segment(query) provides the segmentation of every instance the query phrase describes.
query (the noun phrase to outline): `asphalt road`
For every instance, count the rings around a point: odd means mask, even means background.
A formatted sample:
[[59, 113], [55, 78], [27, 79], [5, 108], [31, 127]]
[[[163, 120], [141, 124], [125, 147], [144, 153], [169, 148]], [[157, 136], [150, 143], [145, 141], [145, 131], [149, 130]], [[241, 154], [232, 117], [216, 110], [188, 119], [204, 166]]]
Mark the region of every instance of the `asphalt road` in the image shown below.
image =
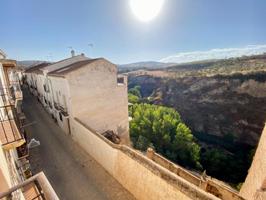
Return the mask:
[[28, 91], [24, 91], [23, 109], [27, 118], [27, 121], [30, 123], [35, 121], [36, 123], [26, 128], [27, 134], [29, 138], [34, 138], [40, 141], [41, 145], [30, 150], [30, 160], [33, 173], [44, 171], [44, 172], [61, 200], [102, 200], [106, 199], [123, 200], [129, 200], [135, 198], [126, 190], [109, 174], [91, 157], [72, 140], [71, 137], [66, 135], [57, 125], [52, 119], [50, 115], [45, 111], [41, 104], [37, 102], [36, 98], [29, 94]]

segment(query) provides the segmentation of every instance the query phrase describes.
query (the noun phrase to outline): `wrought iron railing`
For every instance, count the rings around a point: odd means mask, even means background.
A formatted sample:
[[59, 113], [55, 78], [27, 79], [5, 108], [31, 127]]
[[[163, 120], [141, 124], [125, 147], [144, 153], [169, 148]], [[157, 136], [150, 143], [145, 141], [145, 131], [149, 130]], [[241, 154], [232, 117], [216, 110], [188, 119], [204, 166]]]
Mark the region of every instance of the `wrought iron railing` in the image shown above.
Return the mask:
[[12, 98], [10, 98], [10, 92], [11, 91], [6, 88], [0, 88], [0, 140], [2, 144], [2, 145], [6, 145], [12, 143], [16, 141], [23, 140], [23, 134], [20, 133], [20, 129], [21, 125], [17, 115], [16, 110], [12, 102]]
[[54, 108], [62, 113], [62, 115], [67, 116], [68, 116], [68, 114], [67, 109], [62, 106], [58, 103], [54, 103]]
[[21, 157], [16, 160], [15, 165], [16, 163], [16, 168], [22, 181], [24, 181], [31, 177], [32, 176], [30, 163], [28, 159], [28, 156], [23, 156], [25, 157]]

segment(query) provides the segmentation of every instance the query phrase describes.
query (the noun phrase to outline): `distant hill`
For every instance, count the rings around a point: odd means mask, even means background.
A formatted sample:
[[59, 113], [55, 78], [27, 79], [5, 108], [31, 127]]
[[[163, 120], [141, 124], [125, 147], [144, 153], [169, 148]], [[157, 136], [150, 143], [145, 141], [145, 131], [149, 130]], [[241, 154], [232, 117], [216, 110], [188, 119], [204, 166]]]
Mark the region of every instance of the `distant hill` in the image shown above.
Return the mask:
[[139, 62], [128, 64], [118, 65], [118, 67], [120, 71], [124, 71], [129, 70], [129, 71], [133, 70], [142, 69], [153, 69], [164, 68], [169, 67], [173, 65], [176, 65], [176, 63], [165, 63], [153, 61], [145, 61], [143, 62]]
[[44, 62], [45, 62], [47, 61], [33, 60], [25, 60], [23, 61], [17, 61], [17, 65], [25, 69], [26, 69], [31, 66], [34, 65]]

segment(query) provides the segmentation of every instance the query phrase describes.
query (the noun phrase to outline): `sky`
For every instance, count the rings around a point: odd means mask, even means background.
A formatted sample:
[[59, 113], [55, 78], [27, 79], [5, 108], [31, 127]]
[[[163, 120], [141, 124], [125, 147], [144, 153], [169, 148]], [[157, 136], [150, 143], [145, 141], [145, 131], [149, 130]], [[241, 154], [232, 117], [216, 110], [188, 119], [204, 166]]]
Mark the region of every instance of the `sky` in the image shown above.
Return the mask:
[[70, 46], [78, 53], [84, 53], [89, 57], [105, 57], [114, 63], [121, 64], [143, 61], [161, 61], [168, 62], [195, 57], [199, 58], [203, 55], [215, 54], [216, 56], [222, 52], [225, 56], [233, 50], [236, 55], [248, 49], [254, 52], [257, 48], [266, 52], [266, 0], [165, 0], [158, 16], [149, 22], [142, 22], [134, 15], [130, 6], [129, 0], [0, 0], [0, 17], [1, 21], [0, 36], [0, 49], [4, 50], [10, 58], [21, 60], [47, 60], [56, 61], [70, 56]]

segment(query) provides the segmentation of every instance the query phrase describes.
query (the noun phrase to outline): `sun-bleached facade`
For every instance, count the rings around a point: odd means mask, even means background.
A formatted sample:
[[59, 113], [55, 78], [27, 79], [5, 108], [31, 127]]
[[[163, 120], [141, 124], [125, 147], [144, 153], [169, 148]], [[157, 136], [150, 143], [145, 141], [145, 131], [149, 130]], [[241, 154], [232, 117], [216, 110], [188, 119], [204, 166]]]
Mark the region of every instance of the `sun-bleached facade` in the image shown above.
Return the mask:
[[26, 134], [24, 129], [25, 121], [25, 117], [21, 108], [21, 103], [23, 98], [18, 75], [15, 70], [16, 68], [16, 61], [14, 60], [7, 59], [5, 54], [0, 50], [0, 199], [10, 199], [29, 200], [33, 198], [40, 199], [39, 196], [47, 199], [53, 199], [57, 200], [58, 198], [46, 177], [42, 172], [33, 176], [30, 169], [30, 165], [28, 157], [29, 155], [29, 148], [25, 138]]
[[126, 76], [117, 76], [117, 66], [103, 58], [90, 59], [81, 54], [52, 64], [44, 63], [34, 66], [25, 72], [27, 84], [29, 85], [30, 90], [39, 100], [56, 121], [66, 134], [74, 135], [72, 124], [75, 117], [83, 118], [84, 122], [99, 132], [104, 133], [107, 131], [111, 131], [120, 137], [121, 141], [128, 144], [129, 140], [128, 110], [127, 89], [127, 83]]

